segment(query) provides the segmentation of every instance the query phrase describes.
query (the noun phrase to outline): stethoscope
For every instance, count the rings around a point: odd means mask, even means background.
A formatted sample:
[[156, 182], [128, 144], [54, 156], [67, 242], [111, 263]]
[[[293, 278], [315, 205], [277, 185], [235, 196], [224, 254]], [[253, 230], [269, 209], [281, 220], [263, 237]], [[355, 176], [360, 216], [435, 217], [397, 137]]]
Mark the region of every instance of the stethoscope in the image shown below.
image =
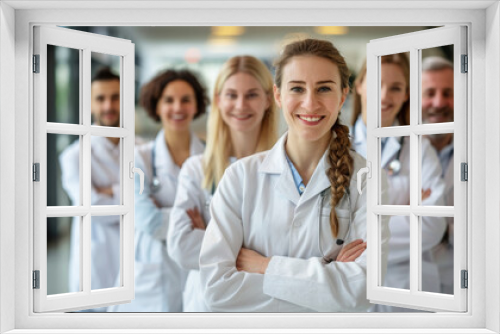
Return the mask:
[[152, 193], [155, 193], [159, 191], [161, 187], [161, 183], [160, 180], [157, 175], [157, 172], [155, 164], [156, 150], [156, 139], [153, 143], [152, 154], [151, 152], [152, 166], [152, 173], [153, 175], [150, 187]]
[[400, 147], [396, 155], [396, 158], [391, 161], [389, 165], [388, 174], [388, 175], [393, 176], [394, 176], [398, 175], [401, 170], [400, 153], [401, 155], [402, 147], [404, 142], [404, 138], [402, 135], [399, 140]]
[[[321, 236], [322, 214], [322, 210], [324, 202], [324, 198], [330, 189], [328, 188], [321, 192], [320, 197], [320, 204], [318, 207], [318, 214], [319, 226], [318, 241], [319, 249], [322, 255], [323, 260], [328, 264], [334, 260], [330, 258], [327, 258], [323, 251], [321, 243]], [[349, 237], [352, 219], [351, 204], [350, 195], [350, 191], [348, 188], [344, 191], [347, 195], [349, 208], [349, 222], [347, 230], [345, 235], [343, 239], [339, 238], [336, 239], [336, 244], [340, 246], [344, 244], [345, 240]], [[334, 208], [331, 209], [334, 210]]]

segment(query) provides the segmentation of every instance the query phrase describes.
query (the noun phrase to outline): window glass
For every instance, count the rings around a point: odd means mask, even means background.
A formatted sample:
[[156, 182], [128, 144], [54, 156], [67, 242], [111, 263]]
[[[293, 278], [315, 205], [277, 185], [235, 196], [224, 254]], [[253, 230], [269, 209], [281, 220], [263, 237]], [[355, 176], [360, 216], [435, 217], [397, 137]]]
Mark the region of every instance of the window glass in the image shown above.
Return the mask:
[[75, 135], [55, 134], [47, 134], [47, 206], [72, 206], [81, 204], [79, 197], [80, 195], [80, 178], [79, 174], [80, 158], [80, 143], [79, 136]]
[[64, 293], [81, 291], [80, 280], [80, 227], [81, 217], [55, 217], [53, 218], [47, 218], [47, 294], [51, 295]]
[[80, 104], [79, 100], [80, 92], [80, 67], [79, 62], [81, 50], [52, 45], [47, 45], [47, 121], [50, 122], [76, 124], [81, 124], [80, 117]]

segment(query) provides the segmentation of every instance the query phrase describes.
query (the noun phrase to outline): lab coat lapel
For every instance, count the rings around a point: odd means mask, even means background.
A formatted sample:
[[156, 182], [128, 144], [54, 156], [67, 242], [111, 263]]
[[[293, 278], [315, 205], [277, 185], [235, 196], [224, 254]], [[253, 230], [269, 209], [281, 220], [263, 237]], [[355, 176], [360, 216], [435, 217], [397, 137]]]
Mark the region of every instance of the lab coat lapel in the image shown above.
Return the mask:
[[290, 169], [286, 160], [284, 145], [285, 145], [287, 134], [286, 132], [278, 141], [269, 152], [259, 169], [259, 173], [272, 174], [277, 178], [274, 189], [277, 192], [283, 197], [289, 200], [296, 206], [300, 200], [300, 196], [294, 182], [291, 170]]
[[165, 141], [164, 130], [160, 130], [155, 139], [156, 150], [155, 155], [155, 159], [154, 163], [157, 171], [160, 172], [165, 173], [176, 176], [180, 170], [178, 166], [174, 162], [171, 156]]
[[366, 146], [366, 134], [364, 130], [364, 125], [361, 117], [358, 117], [358, 118], [354, 126], [354, 134], [353, 147], [356, 152], [362, 156], [366, 158], [367, 157]]
[[388, 137], [387, 141], [382, 152], [381, 159], [381, 164], [382, 168], [385, 168], [393, 159], [397, 153], [401, 148], [401, 146], [399, 142], [400, 137]]

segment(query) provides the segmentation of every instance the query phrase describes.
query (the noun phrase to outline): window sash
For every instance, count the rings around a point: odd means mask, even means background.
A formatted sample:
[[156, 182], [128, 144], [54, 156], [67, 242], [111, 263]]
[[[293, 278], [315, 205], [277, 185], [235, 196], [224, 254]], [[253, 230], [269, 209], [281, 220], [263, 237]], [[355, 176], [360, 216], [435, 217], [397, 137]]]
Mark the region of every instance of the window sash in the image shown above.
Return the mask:
[[[467, 269], [466, 225], [467, 211], [467, 184], [460, 181], [460, 162], [467, 162], [467, 126], [466, 121], [467, 99], [467, 76], [460, 73], [461, 55], [467, 53], [465, 40], [466, 27], [452, 26], [374, 40], [367, 45], [367, 86], [377, 88], [368, 90], [367, 150], [368, 154], [367, 160], [372, 167], [372, 176], [368, 181], [368, 243], [374, 245], [368, 252], [368, 271], [367, 296], [374, 303], [436, 311], [454, 311], [465, 312], [467, 308], [467, 289], [461, 289], [460, 278], [460, 271]], [[419, 119], [421, 107], [419, 98], [410, 99], [410, 126], [380, 128], [380, 86], [381, 56], [410, 51], [410, 96], [421, 97], [420, 86], [421, 71], [420, 66], [422, 49], [437, 47], [443, 45], [454, 45], [454, 122], [448, 123], [419, 125]], [[421, 236], [419, 232], [419, 216], [454, 216], [455, 245], [454, 254], [454, 295], [449, 295], [419, 291], [421, 276]], [[421, 145], [420, 135], [434, 133], [454, 133], [454, 207], [429, 207], [419, 205], [421, 165], [420, 149]], [[379, 220], [382, 215], [410, 215], [410, 290], [395, 289], [381, 286], [382, 272], [380, 255]], [[413, 167], [410, 171], [410, 206], [381, 205], [380, 189], [381, 160], [379, 148], [379, 138], [387, 136], [410, 136], [410, 163]]]
[[[130, 301], [134, 294], [133, 270], [134, 226], [134, 182], [129, 173], [129, 163], [134, 161], [134, 124], [134, 46], [130, 41], [54, 27], [37, 26], [34, 32], [34, 53], [40, 55], [40, 73], [33, 74], [34, 90], [34, 161], [40, 163], [41, 181], [34, 184], [34, 270], [40, 270], [40, 289], [34, 289], [34, 312], [70, 311]], [[80, 280], [82, 291], [52, 295], [47, 295], [47, 217], [80, 217]], [[53, 45], [80, 50], [80, 104], [80, 124], [47, 123], [47, 45]], [[67, 134], [80, 136], [80, 205], [64, 207], [47, 207], [47, 146], [46, 139], [48, 134]], [[115, 288], [91, 290], [91, 216], [120, 215], [120, 286]], [[117, 128], [95, 126], [91, 124], [91, 89], [91, 52], [115, 55], [120, 57], [120, 116], [121, 126]], [[120, 138], [120, 150], [121, 204], [114, 206], [91, 206], [91, 136], [99, 136]]]

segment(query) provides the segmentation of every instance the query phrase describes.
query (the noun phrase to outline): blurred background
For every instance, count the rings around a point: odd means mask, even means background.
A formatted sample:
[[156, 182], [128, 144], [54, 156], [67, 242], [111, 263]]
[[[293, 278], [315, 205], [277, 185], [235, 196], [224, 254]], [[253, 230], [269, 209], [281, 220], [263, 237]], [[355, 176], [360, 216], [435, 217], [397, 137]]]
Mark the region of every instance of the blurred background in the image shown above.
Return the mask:
[[[412, 26], [368, 27], [363, 26], [345, 27], [340, 26], [318, 27], [299, 26], [289, 27], [264, 27], [260, 26], [240, 27], [209, 27], [203, 26], [145, 27], [93, 26], [91, 27], [65, 27], [77, 30], [130, 40], [135, 44], [135, 63], [136, 135], [142, 142], [154, 138], [161, 125], [148, 117], [143, 109], [137, 104], [140, 88], [160, 71], [169, 68], [187, 68], [196, 72], [208, 91], [211, 101], [214, 83], [220, 67], [229, 58], [236, 55], [253, 55], [265, 63], [274, 75], [271, 64], [284, 44], [300, 38], [309, 37], [331, 40], [345, 57], [352, 74], [352, 83], [366, 58], [366, 45], [371, 40], [433, 28]], [[51, 46], [48, 50], [48, 121], [79, 124], [79, 50]], [[71, 217], [52, 219], [47, 220], [48, 237], [48, 295], [68, 292], [69, 237], [71, 226]], [[48, 168], [47, 206], [72, 205], [61, 184], [61, 174], [58, 158], [62, 151], [78, 138], [78, 136], [48, 135], [47, 142], [48, 162], [54, 164], [53, 168]], [[120, 63], [119, 57], [92, 53], [92, 77], [102, 66], [109, 66], [119, 75]], [[205, 138], [207, 114], [193, 121], [193, 128], [198, 137]], [[450, 58], [453, 50], [447, 47], [426, 50], [426, 56], [433, 54]], [[348, 96], [341, 117], [345, 124], [349, 123], [351, 108], [351, 100]], [[280, 125], [280, 134], [287, 130], [282, 118]]]

